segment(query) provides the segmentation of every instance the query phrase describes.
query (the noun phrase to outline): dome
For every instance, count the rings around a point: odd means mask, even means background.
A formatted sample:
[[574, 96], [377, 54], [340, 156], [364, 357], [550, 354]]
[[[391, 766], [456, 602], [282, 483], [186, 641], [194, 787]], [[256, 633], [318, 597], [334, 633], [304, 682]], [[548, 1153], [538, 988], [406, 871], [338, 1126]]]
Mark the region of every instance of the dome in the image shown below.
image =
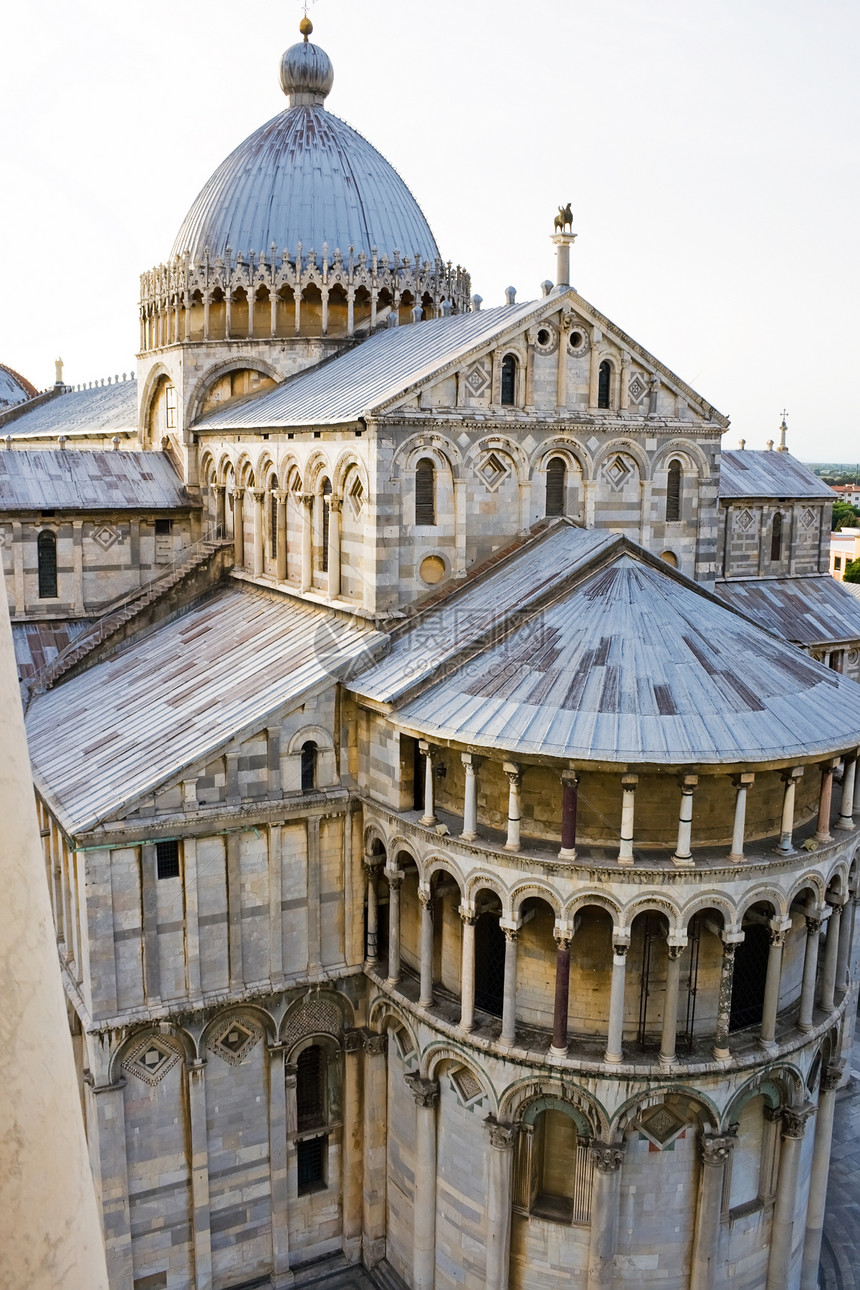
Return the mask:
[[175, 240], [171, 256], [189, 254], [193, 262], [202, 259], [208, 248], [210, 259], [225, 258], [228, 246], [234, 255], [270, 254], [272, 244], [294, 256], [300, 242], [305, 256], [313, 249], [319, 260], [325, 242], [331, 255], [337, 250], [393, 255], [394, 251], [432, 263], [440, 257], [436, 242], [420, 207], [396, 171], [365, 138], [322, 106], [335, 76], [326, 52], [306, 40], [283, 54], [280, 79], [291, 105], [251, 135], [220, 165], [195, 200]]

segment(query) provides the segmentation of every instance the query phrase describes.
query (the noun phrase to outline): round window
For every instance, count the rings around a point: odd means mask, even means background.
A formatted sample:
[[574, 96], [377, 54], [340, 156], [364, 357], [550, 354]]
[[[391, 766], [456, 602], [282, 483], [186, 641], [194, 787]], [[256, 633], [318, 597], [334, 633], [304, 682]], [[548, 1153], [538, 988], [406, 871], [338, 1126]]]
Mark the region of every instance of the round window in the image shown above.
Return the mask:
[[570, 333], [569, 342], [570, 347], [575, 350], [581, 348], [585, 339], [581, 332], [575, 330]]
[[429, 555], [422, 560], [419, 569], [419, 573], [422, 580], [428, 585], [432, 586], [438, 584], [445, 577], [446, 568], [444, 560], [440, 557], [436, 555]]
[[541, 328], [538, 332], [537, 338], [538, 342], [541, 346], [546, 346], [550, 344], [552, 339], [550, 332], [545, 328]]

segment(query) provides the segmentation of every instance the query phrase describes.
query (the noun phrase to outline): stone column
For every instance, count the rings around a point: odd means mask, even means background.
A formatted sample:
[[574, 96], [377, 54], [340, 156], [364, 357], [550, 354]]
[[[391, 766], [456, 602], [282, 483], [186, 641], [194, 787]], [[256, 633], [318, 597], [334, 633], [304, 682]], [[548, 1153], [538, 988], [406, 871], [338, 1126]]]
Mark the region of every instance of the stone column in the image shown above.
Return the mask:
[[782, 772], [781, 778], [784, 784], [784, 794], [779, 844], [777, 849], [786, 854], [793, 853], [793, 838], [795, 795], [797, 782], [803, 774], [803, 767], [793, 767]]
[[412, 1091], [416, 1105], [414, 1216], [413, 1259], [414, 1290], [433, 1290], [435, 1279], [436, 1180], [437, 1147], [436, 1109], [439, 1093], [438, 1081], [426, 1079], [417, 1074], [406, 1074], [405, 1079]]
[[805, 1032], [813, 1028], [813, 1012], [815, 1000], [815, 989], [822, 919], [816, 915], [821, 911], [816, 911], [811, 915], [806, 915], [806, 931], [807, 937], [805, 951], [798, 1024], [798, 1028]]
[[635, 795], [638, 780], [638, 775], [623, 775], [621, 779], [622, 789], [622, 804], [620, 838], [620, 843], [617, 861], [620, 865], [629, 866], [634, 864], [634, 852], [633, 848], [634, 836]]
[[364, 1114], [362, 1260], [366, 1268], [373, 1268], [385, 1255], [386, 1193], [387, 1159], [386, 1136], [387, 1114], [387, 1067], [386, 1063], [387, 1035], [369, 1033], [364, 1038], [365, 1065], [364, 1070]]
[[516, 1130], [512, 1125], [500, 1123], [491, 1114], [485, 1121], [490, 1136], [489, 1182], [487, 1205], [487, 1259], [484, 1285], [493, 1290], [508, 1290], [509, 1282], [513, 1159]]
[[266, 495], [265, 489], [255, 488], [251, 490], [254, 504], [253, 559], [252, 571], [254, 577], [261, 577], [264, 567], [264, 502]]
[[772, 1221], [766, 1290], [785, 1290], [789, 1285], [796, 1211], [799, 1167], [803, 1138], [807, 1121], [815, 1108], [808, 1103], [796, 1108], [783, 1108], [782, 1115], [781, 1153]]
[[477, 785], [475, 760], [471, 754], [465, 753], [461, 755], [461, 760], [464, 767], [465, 781], [463, 823], [463, 830], [461, 836], [464, 840], [473, 840], [477, 835]]
[[272, 1286], [277, 1287], [289, 1284], [293, 1279], [290, 1269], [289, 1230], [289, 1186], [287, 1144], [287, 1112], [285, 1050], [283, 1044], [275, 1043], [268, 1046], [269, 1098], [269, 1144], [273, 1264], [272, 1271]]
[[604, 1062], [616, 1064], [623, 1060], [623, 1034], [624, 1004], [626, 977], [626, 957], [629, 950], [629, 943], [614, 941], [609, 1007], [607, 1046], [604, 1055]]
[[328, 530], [328, 598], [332, 600], [339, 598], [341, 593], [341, 515], [343, 502], [341, 498], [330, 496], [329, 501]]
[[775, 1047], [775, 1031], [781, 981], [782, 955], [786, 935], [790, 925], [790, 920], [771, 920], [770, 942], [767, 966], [760, 1039], [763, 1046], [770, 1048]]
[[287, 581], [287, 506], [289, 494], [286, 490], [277, 489], [274, 494], [277, 502], [276, 549], [276, 577], [279, 582]]
[[461, 1029], [468, 1032], [474, 1028], [475, 970], [475, 928], [476, 916], [475, 911], [462, 904], [459, 910], [462, 923], [461, 982], [461, 1015], [459, 1025]]
[[269, 288], [270, 322], [270, 334], [273, 338], [277, 336], [277, 320], [278, 292], [273, 288]]
[[818, 842], [827, 843], [833, 840], [830, 830], [830, 823], [833, 776], [838, 761], [826, 763], [821, 766], [821, 775], [817, 824], [815, 838]]
[[380, 865], [373, 857], [365, 857], [364, 866], [367, 882], [367, 930], [365, 959], [368, 964], [376, 964], [378, 955], [378, 888], [377, 884]]
[[691, 852], [691, 843], [693, 808], [693, 794], [698, 782], [698, 776], [685, 774], [677, 777], [681, 790], [681, 800], [678, 825], [677, 846], [672, 858], [673, 863], [679, 867], [692, 867], [694, 863]]
[[614, 1262], [616, 1250], [620, 1179], [625, 1147], [621, 1144], [607, 1144], [597, 1140], [591, 1147], [591, 1156], [594, 1164], [587, 1276], [587, 1290], [611, 1290], [614, 1282]]
[[361, 1256], [362, 1192], [361, 1184], [363, 1141], [361, 1102], [360, 1057], [364, 1035], [359, 1028], [344, 1031], [343, 1042], [344, 1055], [343, 1204], [344, 1253], [350, 1263], [358, 1262]]
[[436, 823], [434, 800], [433, 757], [431, 746], [425, 741], [419, 739], [419, 750], [424, 755], [425, 765], [424, 812], [419, 822], [428, 827]]
[[431, 891], [419, 889], [418, 896], [421, 907], [420, 940], [420, 986], [419, 1007], [431, 1008], [434, 1002], [433, 991], [433, 954], [434, 944], [432, 902]]
[[698, 1142], [701, 1168], [694, 1235], [690, 1282], [690, 1290], [713, 1290], [717, 1271], [725, 1167], [737, 1140], [731, 1135], [718, 1136], [703, 1133]]
[[186, 1063], [185, 1069], [187, 1077], [191, 1199], [192, 1207], [192, 1233], [195, 1273], [195, 1290], [210, 1290], [212, 1283], [212, 1268], [206, 1095], [205, 1090], [205, 1060], [197, 1060]]
[[568, 1044], [568, 1017], [570, 970], [570, 951], [571, 937], [565, 930], [556, 926], [552, 931], [557, 944], [553, 1031], [552, 1042], [550, 1051], [553, 1056], [562, 1057], [567, 1056]]
[[810, 1176], [805, 1238], [803, 1250], [800, 1290], [818, 1290], [818, 1278], [832, 1139], [836, 1094], [842, 1079], [844, 1062], [822, 1068]]
[[509, 762], [504, 762], [502, 767], [509, 782], [507, 837], [504, 849], [513, 852], [520, 851], [520, 798], [521, 776], [519, 765]]
[[661, 1067], [670, 1067], [674, 1064], [676, 1055], [677, 1021], [680, 975], [680, 962], [685, 944], [668, 944], [667, 949], [667, 972], [665, 990], [661, 1045], [659, 1060]]
[[717, 1019], [714, 1040], [713, 1056], [716, 1061], [726, 1061], [730, 1059], [729, 1038], [736, 944], [744, 938], [743, 932], [736, 933], [737, 941], [729, 939], [724, 931], [722, 938], [722, 958], [718, 996]]
[[515, 1042], [518, 929], [512, 927], [504, 927], [505, 950], [502, 1024], [499, 1042], [504, 1045], [511, 1045]]
[[839, 816], [834, 828], [841, 830], [850, 831], [854, 829], [855, 825], [853, 814], [857, 761], [856, 752], [851, 752], [844, 760], [844, 766]]
[[388, 981], [389, 985], [395, 985], [399, 982], [401, 969], [400, 948], [400, 894], [403, 877], [402, 871], [385, 868], [389, 886], [389, 946]]
[[212, 486], [215, 497], [215, 525], [217, 538], [224, 538], [226, 531], [226, 486], [222, 484], [215, 484]]
[[836, 988], [843, 991], [847, 986], [853, 927], [854, 898], [850, 893], [842, 909], [840, 923], [836, 970]]
[[559, 859], [572, 860], [576, 858], [576, 841], [578, 797], [578, 777], [572, 769], [562, 772], [561, 848], [559, 852]]
[[731, 850], [728, 859], [736, 863], [744, 861], [745, 815], [748, 789], [753, 784], [755, 777], [754, 773], [744, 772], [731, 777], [736, 789], [735, 809]]
[[311, 590], [313, 586], [313, 529], [312, 516], [315, 499], [313, 495], [305, 493], [300, 495], [300, 499], [302, 507], [302, 555], [301, 588], [303, 592]]
[[835, 990], [837, 975], [838, 954], [842, 916], [842, 906], [834, 903], [831, 907], [830, 917], [828, 921], [821, 991], [820, 1006], [825, 1012], [833, 1012], [835, 1004]]
[[233, 530], [234, 552], [234, 565], [238, 568], [242, 568], [244, 564], [244, 515], [243, 508], [244, 488], [233, 488], [231, 495], [233, 499]]

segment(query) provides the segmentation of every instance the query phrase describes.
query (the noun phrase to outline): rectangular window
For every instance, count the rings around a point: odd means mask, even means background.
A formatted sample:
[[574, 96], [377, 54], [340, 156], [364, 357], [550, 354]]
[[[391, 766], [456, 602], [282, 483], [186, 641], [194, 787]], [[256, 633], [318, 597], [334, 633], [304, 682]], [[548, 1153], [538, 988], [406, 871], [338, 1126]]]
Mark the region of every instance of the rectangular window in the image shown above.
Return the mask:
[[841, 571], [842, 567], [842, 556], [834, 556], [834, 571]]
[[175, 841], [160, 842], [156, 844], [157, 878], [162, 879], [175, 878], [180, 876], [179, 842]]
[[156, 536], [169, 536], [172, 532], [172, 519], [155, 519], [155, 532]]
[[175, 429], [177, 424], [177, 399], [175, 387], [171, 384], [168, 384], [165, 392], [165, 424], [167, 429]]
[[299, 1194], [326, 1189], [325, 1168], [327, 1149], [327, 1135], [320, 1136], [297, 1142], [297, 1176]]

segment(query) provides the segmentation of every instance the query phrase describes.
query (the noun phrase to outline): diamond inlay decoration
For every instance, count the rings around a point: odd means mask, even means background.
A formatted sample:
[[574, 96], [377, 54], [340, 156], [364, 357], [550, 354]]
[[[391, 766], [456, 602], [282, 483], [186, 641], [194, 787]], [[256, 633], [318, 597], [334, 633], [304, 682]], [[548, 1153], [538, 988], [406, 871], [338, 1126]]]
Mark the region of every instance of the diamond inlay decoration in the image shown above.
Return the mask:
[[465, 1067], [461, 1067], [452, 1073], [452, 1082], [459, 1097], [465, 1103], [471, 1102], [483, 1095], [483, 1088], [472, 1072]]
[[239, 1065], [259, 1040], [261, 1036], [256, 1027], [246, 1021], [233, 1020], [218, 1030], [208, 1044], [209, 1049], [231, 1065]]
[[475, 397], [479, 397], [485, 393], [489, 387], [491, 378], [489, 370], [485, 364], [478, 362], [471, 368], [465, 379], [465, 383], [471, 394]]
[[107, 551], [120, 540], [120, 535], [119, 531], [107, 524], [100, 526], [93, 531], [92, 538], [104, 551]]
[[504, 459], [494, 452], [489, 452], [478, 467], [477, 472], [489, 491], [493, 492], [507, 479], [511, 472], [510, 467]]
[[802, 527], [808, 530], [815, 524], [815, 512], [810, 508], [806, 508], [801, 512], [800, 522]]
[[122, 1069], [134, 1075], [154, 1087], [179, 1060], [181, 1054], [161, 1037], [149, 1036], [131, 1050], [122, 1063]]
[[645, 382], [639, 373], [635, 373], [629, 383], [628, 387], [629, 395], [632, 401], [638, 403], [644, 396], [648, 388]]
[[665, 1105], [660, 1105], [639, 1122], [639, 1129], [652, 1143], [660, 1149], [664, 1149], [680, 1135], [686, 1128], [686, 1123]]
[[634, 474], [635, 468], [630, 460], [618, 454], [609, 461], [604, 464], [602, 473], [606, 480], [615, 491], [620, 491]]
[[754, 518], [750, 510], [744, 509], [736, 515], [736, 526], [745, 532], [754, 524]]

